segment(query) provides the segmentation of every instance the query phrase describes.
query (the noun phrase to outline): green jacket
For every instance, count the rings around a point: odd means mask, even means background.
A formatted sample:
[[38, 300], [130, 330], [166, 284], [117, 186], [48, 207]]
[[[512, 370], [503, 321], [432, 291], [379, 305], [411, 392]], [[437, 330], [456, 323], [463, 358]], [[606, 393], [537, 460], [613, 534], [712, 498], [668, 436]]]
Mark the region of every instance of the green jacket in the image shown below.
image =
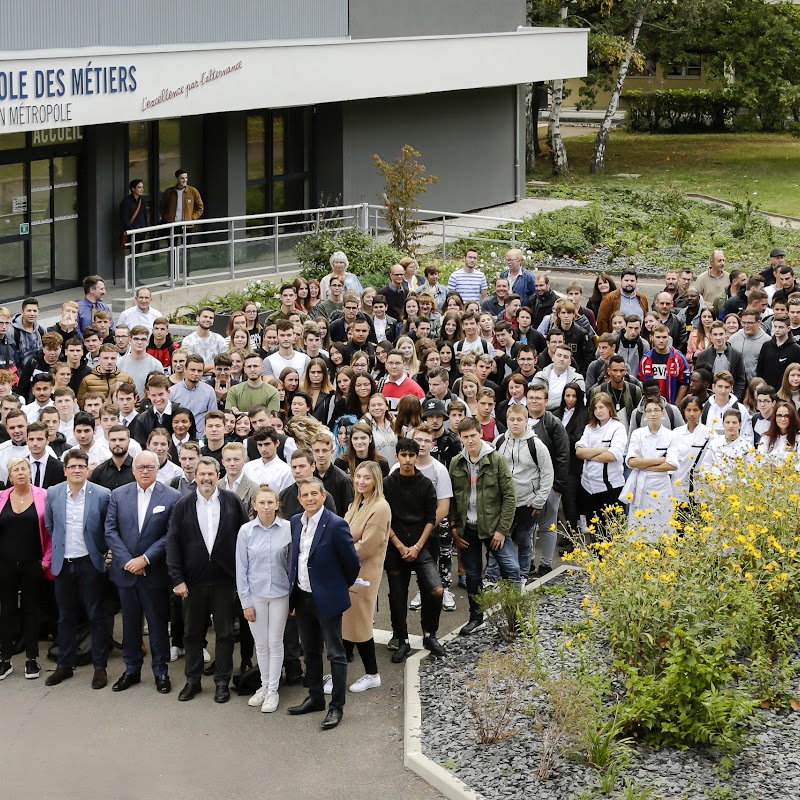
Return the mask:
[[[479, 537], [483, 539], [491, 537], [496, 530], [507, 536], [514, 521], [516, 506], [516, 496], [512, 476], [507, 463], [496, 451], [490, 450], [482, 454], [479, 460], [479, 470], [477, 483], [478, 503], [478, 527]], [[459, 533], [463, 533], [466, 524], [470, 493], [470, 470], [466, 454], [462, 452], [454, 458], [449, 469], [453, 490], [453, 502], [455, 509], [451, 506], [450, 519], [454, 521]]]

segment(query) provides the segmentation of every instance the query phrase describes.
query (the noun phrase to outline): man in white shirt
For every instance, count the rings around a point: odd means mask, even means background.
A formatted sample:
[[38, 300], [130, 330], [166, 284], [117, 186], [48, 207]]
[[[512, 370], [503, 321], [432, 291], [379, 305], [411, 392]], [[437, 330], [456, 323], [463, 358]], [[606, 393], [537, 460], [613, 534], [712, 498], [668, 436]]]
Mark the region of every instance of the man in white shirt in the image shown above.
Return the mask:
[[[12, 457], [29, 457], [30, 452], [27, 442], [27, 431], [28, 425], [25, 413], [21, 410], [15, 409], [8, 412], [5, 423], [7, 432], [10, 438], [9, 440], [0, 444], [0, 484], [6, 484], [8, 477], [7, 464]], [[48, 455], [55, 455], [49, 445], [47, 449]]]
[[474, 351], [477, 355], [486, 354], [494, 358], [495, 352], [493, 345], [489, 342], [479, 337], [478, 316], [476, 313], [467, 314], [462, 319], [462, 328], [465, 338], [455, 343], [454, 349], [454, 353], [458, 361], [466, 353]]
[[221, 353], [226, 351], [227, 345], [224, 338], [211, 330], [214, 322], [215, 312], [211, 307], [204, 307], [199, 310], [197, 317], [197, 329], [182, 340], [181, 347], [191, 354], [200, 355], [203, 359], [205, 373], [213, 373], [214, 358]]
[[279, 494], [288, 486], [293, 484], [291, 470], [287, 464], [278, 458], [277, 454], [278, 436], [273, 428], [269, 427], [257, 431], [252, 437], [258, 448], [261, 458], [247, 463], [243, 469], [243, 474], [257, 485], [267, 484]]
[[373, 328], [375, 332], [376, 338], [379, 343], [385, 340], [393, 341], [395, 337], [395, 328], [397, 320], [387, 315], [387, 310], [388, 306], [386, 298], [382, 295], [376, 295], [373, 299]]
[[725, 369], [714, 374], [713, 393], [704, 406], [700, 421], [712, 429], [715, 434], [722, 435], [724, 431], [724, 412], [731, 408], [737, 409], [741, 415], [740, 422], [740, 437], [752, 446], [754, 438], [751, 415], [747, 409], [732, 393], [734, 381], [732, 374]]
[[148, 332], [148, 337], [152, 330], [154, 320], [162, 316], [160, 312], [150, 306], [152, 298], [150, 289], [144, 287], [140, 287], [135, 294], [136, 305], [128, 308], [120, 314], [117, 324], [126, 326], [130, 328], [137, 326], [144, 326]]
[[482, 301], [488, 297], [488, 285], [484, 273], [476, 269], [478, 258], [478, 252], [470, 247], [465, 254], [463, 267], [456, 270], [449, 276], [447, 287], [449, 291], [458, 293], [464, 302], [471, 300]]
[[53, 486], [64, 481], [64, 468], [59, 459], [51, 455], [52, 451], [48, 446], [48, 435], [47, 426], [41, 422], [36, 422], [28, 425], [26, 438], [29, 451], [29, 460], [31, 464], [31, 483], [40, 488], [48, 489]]
[[[111, 453], [103, 439], [95, 440], [95, 421], [91, 414], [83, 411], [75, 415], [73, 431], [73, 437], [79, 449], [88, 456], [90, 470], [94, 469], [97, 465], [111, 457]], [[65, 458], [69, 451], [64, 454]]]
[[54, 386], [54, 380], [52, 375], [48, 373], [38, 373], [33, 377], [32, 385], [33, 401], [22, 408], [29, 423], [38, 422], [40, 409], [52, 404], [51, 400]]
[[120, 357], [118, 361], [118, 366], [121, 371], [125, 372], [133, 378], [138, 393], [140, 397], [144, 396], [146, 378], [152, 371], [163, 373], [163, 364], [147, 352], [147, 346], [149, 339], [149, 331], [144, 325], [137, 325], [131, 328], [130, 335], [131, 348], [129, 353]]
[[308, 355], [293, 348], [296, 340], [296, 335], [292, 323], [287, 320], [277, 320], [276, 325], [278, 340], [278, 350], [264, 360], [264, 375], [279, 377], [284, 368], [291, 367], [297, 371], [302, 382], [306, 367], [310, 359]]
[[572, 354], [571, 349], [565, 343], [556, 347], [553, 356], [553, 362], [535, 375], [532, 382], [533, 385], [545, 385], [548, 389], [547, 411], [556, 411], [560, 405], [564, 389], [567, 383], [574, 382], [584, 389], [584, 377], [571, 366]]

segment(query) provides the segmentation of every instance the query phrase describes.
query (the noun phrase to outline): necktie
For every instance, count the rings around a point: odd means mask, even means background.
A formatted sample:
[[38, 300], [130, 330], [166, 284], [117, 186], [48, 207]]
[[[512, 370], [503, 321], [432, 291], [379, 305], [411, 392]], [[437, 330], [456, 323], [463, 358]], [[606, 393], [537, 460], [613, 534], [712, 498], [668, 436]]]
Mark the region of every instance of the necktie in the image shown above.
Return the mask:
[[129, 427], [129, 423], [127, 419], [123, 418], [123, 423], [127, 429], [128, 425]]
[[41, 462], [37, 460], [35, 463], [36, 467], [35, 477], [34, 482], [37, 487], [41, 487]]

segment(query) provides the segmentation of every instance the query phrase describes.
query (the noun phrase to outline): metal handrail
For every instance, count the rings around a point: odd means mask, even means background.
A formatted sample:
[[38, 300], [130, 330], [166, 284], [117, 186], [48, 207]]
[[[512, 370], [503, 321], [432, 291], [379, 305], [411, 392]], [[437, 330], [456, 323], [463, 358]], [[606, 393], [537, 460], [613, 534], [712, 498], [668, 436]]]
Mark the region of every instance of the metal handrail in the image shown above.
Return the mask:
[[[281, 244], [309, 235], [324, 224], [345, 231], [356, 227], [377, 239], [389, 231], [383, 219], [384, 207], [376, 204], [361, 203], [346, 205], [165, 223], [128, 231], [130, 250], [125, 257], [125, 290], [130, 292], [143, 285], [148, 287], [186, 285], [227, 278], [232, 279], [257, 273], [278, 275], [286, 268], [296, 267], [299, 262], [292, 258], [282, 258]], [[514, 244], [520, 219], [419, 208], [414, 214], [422, 225], [436, 228], [438, 232], [429, 234], [441, 242], [441, 255], [446, 258], [448, 240], [464, 239]], [[190, 254], [203, 251], [213, 254], [215, 263], [200, 274], [189, 275]], [[237, 261], [238, 245], [264, 249], [263, 257], [254, 261]], [[502, 224], [510, 226], [508, 239], [492, 239], [479, 234], [500, 232]], [[152, 266], [153, 259], [166, 258], [166, 264]], [[498, 223], [483, 228], [470, 222]], [[465, 220], [462, 224], [454, 224], [456, 220]]]

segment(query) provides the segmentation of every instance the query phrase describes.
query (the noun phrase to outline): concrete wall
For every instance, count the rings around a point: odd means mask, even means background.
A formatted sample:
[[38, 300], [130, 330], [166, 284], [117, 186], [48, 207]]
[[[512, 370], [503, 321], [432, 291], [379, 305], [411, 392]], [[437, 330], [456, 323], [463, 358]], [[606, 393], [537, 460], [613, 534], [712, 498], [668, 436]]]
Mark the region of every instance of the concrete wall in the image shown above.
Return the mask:
[[134, 4], [121, 0], [27, 0], [23, 2], [4, 2], [0, 4], [0, 51], [111, 46], [141, 46], [191, 43], [253, 41], [276, 39], [339, 37], [346, 36], [348, 31], [348, 0], [193, 0], [189, 4], [165, 3], [161, 0], [138, 0]]
[[383, 183], [372, 162], [372, 154], [377, 152], [385, 161], [395, 158], [406, 143], [421, 152], [421, 160], [429, 173], [440, 178], [421, 198], [420, 207], [450, 211], [468, 211], [515, 200], [515, 110], [517, 102], [517, 87], [498, 88], [352, 102], [344, 105], [344, 174], [343, 199], [345, 203], [380, 202]]
[[412, 0], [350, 0], [349, 19], [350, 35], [352, 39], [471, 33], [480, 33], [515, 30], [519, 26], [525, 24], [525, 0]]

